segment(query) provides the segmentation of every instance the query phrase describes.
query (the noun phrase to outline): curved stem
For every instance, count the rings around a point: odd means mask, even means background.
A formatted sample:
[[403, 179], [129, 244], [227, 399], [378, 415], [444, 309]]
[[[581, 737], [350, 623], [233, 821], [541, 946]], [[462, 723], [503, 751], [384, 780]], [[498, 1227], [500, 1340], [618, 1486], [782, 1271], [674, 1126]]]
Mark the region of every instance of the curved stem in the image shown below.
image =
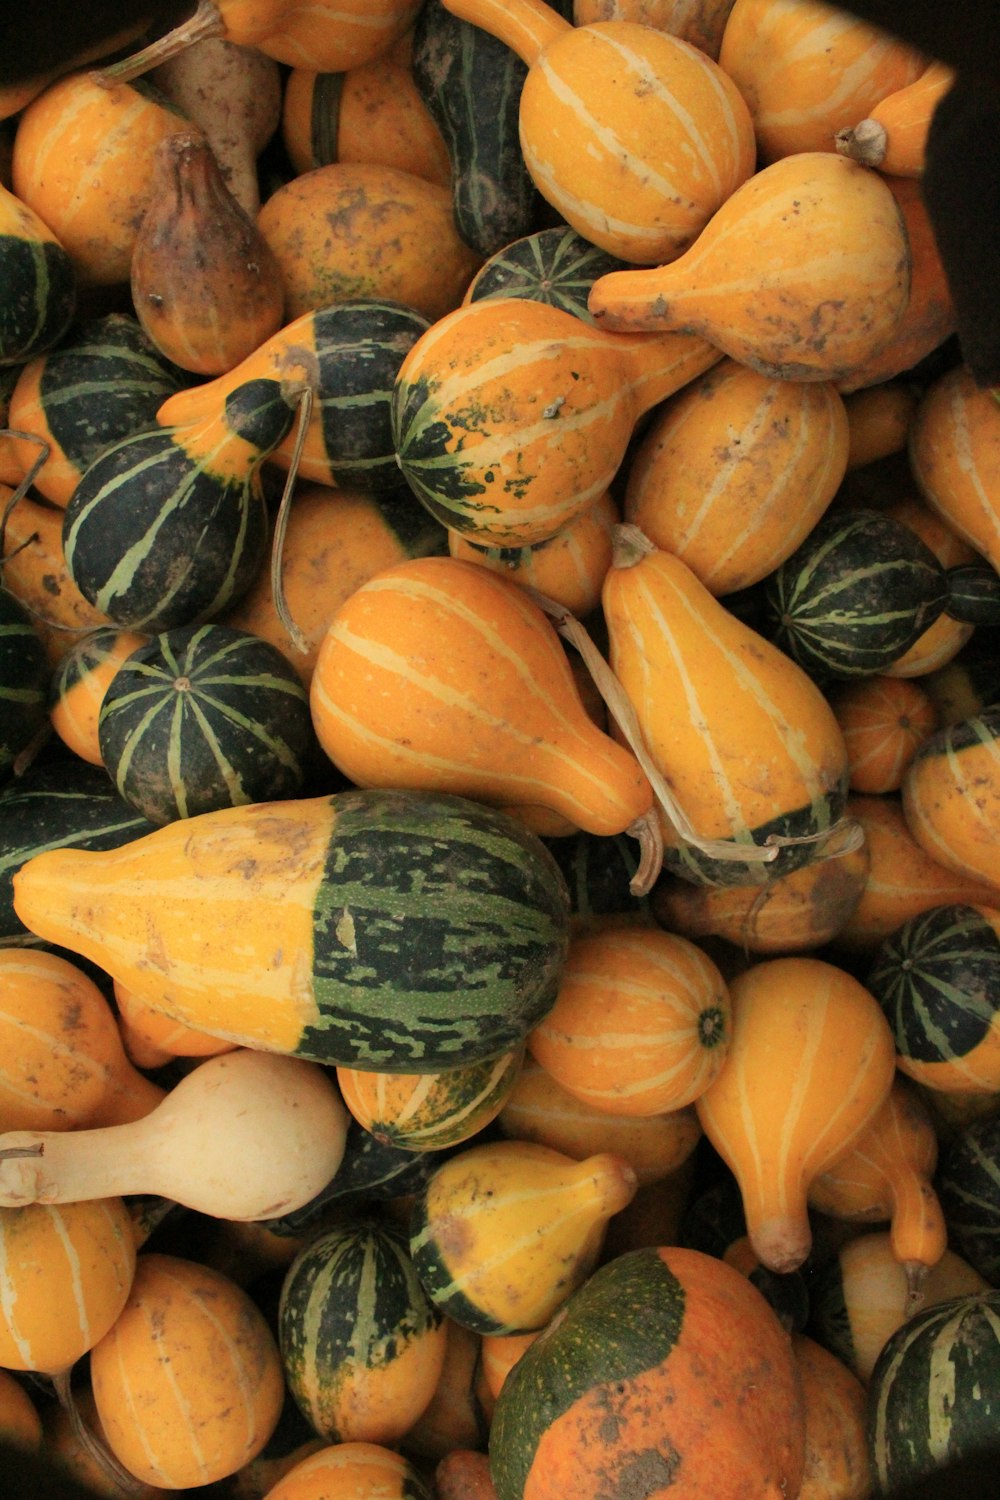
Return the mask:
[[300, 465], [302, 450], [312, 413], [314, 390], [308, 382], [304, 382], [295, 394], [299, 404], [295, 441], [276, 517], [271, 551], [270, 576], [272, 599], [280, 622], [297, 650], [305, 655], [310, 650], [309, 642], [292, 617], [284, 592], [282, 566], [284, 545], [294, 488]]
[[127, 83], [169, 60], [199, 41], [226, 35], [227, 28], [215, 0], [199, 0], [192, 16], [144, 48], [119, 62], [94, 70], [91, 76], [101, 87], [108, 88]]

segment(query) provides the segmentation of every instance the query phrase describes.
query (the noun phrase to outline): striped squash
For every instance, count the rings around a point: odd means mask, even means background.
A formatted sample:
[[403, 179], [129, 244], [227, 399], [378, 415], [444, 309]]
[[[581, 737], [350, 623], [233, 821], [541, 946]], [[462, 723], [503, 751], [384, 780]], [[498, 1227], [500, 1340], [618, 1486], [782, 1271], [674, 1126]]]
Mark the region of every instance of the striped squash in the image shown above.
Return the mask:
[[398, 1443], [430, 1401], [442, 1370], [446, 1351], [446, 1330], [442, 1316], [424, 1291], [407, 1249], [406, 1235], [395, 1225], [370, 1219], [351, 1220], [310, 1240], [290, 1266], [282, 1283], [278, 1316], [278, 1335], [285, 1375], [293, 1397], [315, 1431], [328, 1442]]
[[130, 842], [152, 831], [152, 825], [121, 798], [103, 769], [66, 756], [44, 756], [0, 792], [0, 941], [6, 944], [32, 944], [37, 942], [14, 911], [12, 881], [16, 872], [29, 860], [45, 850], [76, 848], [83, 850], [107, 850]]
[[967, 624], [993, 626], [1000, 624], [1000, 574], [989, 564], [978, 565], [973, 563], [954, 567], [947, 570], [948, 595], [947, 610], [952, 617]]
[[5, 588], [0, 588], [0, 778], [6, 778], [12, 771], [19, 754], [28, 747], [46, 722], [51, 672], [42, 641], [28, 612], [17, 598]]
[[1000, 406], [989, 388], [979, 387], [963, 364], [957, 364], [938, 377], [924, 392], [910, 428], [909, 457], [915, 483], [928, 504], [996, 569], [1000, 570], [1000, 513], [995, 476], [1000, 458]]
[[169, 629], [134, 650], [113, 676], [104, 695], [98, 722], [100, 758], [124, 799], [157, 825], [220, 808], [295, 796], [302, 790], [315, 748], [307, 694], [294, 668], [276, 647], [248, 633], [215, 623]]
[[851, 791], [866, 794], [879, 794], [898, 791], [907, 768], [920, 745], [938, 726], [938, 714], [933, 702], [919, 681], [876, 673], [830, 685], [828, 696], [843, 733], [849, 756], [849, 784]]
[[392, 400], [392, 434], [401, 472], [419, 498], [444, 525], [486, 545], [531, 545], [549, 538], [596, 501], [615, 477], [639, 416], [715, 363], [719, 356], [704, 340], [681, 333], [658, 339], [611, 336], [558, 307], [520, 296], [469, 302], [440, 319], [418, 339], [399, 367]]
[[146, 1250], [138, 1259], [131, 1289], [117, 1320], [90, 1352], [90, 1374], [97, 1412], [110, 1450], [127, 1471], [144, 1482], [175, 1490], [210, 1483], [233, 1474], [263, 1448], [279, 1420], [284, 1394], [281, 1357], [265, 1316], [244, 1290], [223, 1274], [184, 1257]]
[[420, 1471], [402, 1454], [382, 1444], [354, 1441], [327, 1445], [303, 1458], [267, 1491], [266, 1500], [316, 1500], [320, 1494], [326, 1500], [433, 1500], [432, 1494]]
[[[884, 515], [909, 527], [931, 550], [945, 570], [977, 561], [978, 554], [940, 516], [915, 494], [910, 493], [889, 502], [882, 508]], [[887, 675], [894, 677], [926, 677], [952, 660], [970, 642], [974, 627], [952, 618], [945, 609], [908, 650], [887, 668]]]
[[725, 358], [661, 405], [645, 431], [629, 467], [624, 506], [625, 519], [639, 527], [655, 544], [681, 558], [714, 595], [724, 595], [757, 583], [785, 561], [823, 516], [846, 473], [849, 434], [845, 404], [832, 383], [779, 380]]
[[1000, 893], [1000, 866], [996, 855], [1000, 836], [1000, 702], [985, 708], [980, 715], [943, 728], [923, 742], [906, 773], [901, 790], [904, 816], [915, 841], [936, 861], [964, 878], [984, 883]]
[[497, 1057], [453, 1067], [438, 1073], [394, 1074], [343, 1067], [336, 1070], [342, 1098], [355, 1119], [379, 1141], [414, 1151], [435, 1151], [459, 1144], [477, 1133], [499, 1115], [517, 1082], [525, 1050], [521, 1046]]
[[652, 265], [671, 260], [690, 244], [726, 197], [754, 171], [755, 147], [751, 115], [733, 80], [703, 52], [665, 31], [622, 20], [576, 27], [540, 0], [445, 0], [449, 10], [498, 36], [529, 66], [519, 104], [519, 133], [524, 164], [544, 199], [584, 238], [631, 264]]
[[899, 1070], [930, 1089], [991, 1094], [1000, 1092], [1000, 910], [981, 905], [948, 904], [935, 906], [903, 923], [879, 948], [865, 980], [892, 1025]]
[[769, 579], [765, 589], [770, 638], [819, 681], [883, 673], [914, 644], [945, 608], [948, 596], [945, 572], [932, 552], [908, 527], [874, 510], [854, 508], [827, 514]]
[[492, 253], [470, 283], [463, 299], [464, 303], [499, 297], [525, 298], [546, 302], [591, 323], [593, 319], [587, 305], [590, 288], [599, 276], [624, 267], [624, 263], [577, 233], [567, 225], [555, 225], [519, 237]]
[[[120, 311], [79, 321], [54, 349], [23, 366], [11, 399], [10, 426], [47, 443], [50, 448], [33, 481], [34, 490], [51, 503], [65, 508], [85, 470], [104, 447], [154, 424], [157, 408], [181, 385], [181, 372], [159, 353], [134, 316]], [[25, 473], [39, 456], [39, 443], [16, 435], [12, 440], [14, 452]]]
[[1000, 1384], [992, 1360], [1000, 1330], [1000, 1291], [994, 1289], [958, 1297], [919, 1311], [889, 1338], [871, 1374], [868, 1401], [868, 1452], [878, 1491], [887, 1494], [934, 1474], [949, 1461], [995, 1450], [996, 1419], [1000, 1400]]
[[49, 715], [53, 727], [61, 740], [75, 754], [92, 765], [103, 765], [98, 733], [98, 721], [101, 705], [110, 682], [119, 668], [131, 653], [147, 642], [148, 635], [108, 625], [96, 627], [76, 640], [59, 663], [51, 681]]
[[52, 1375], [63, 1373], [98, 1343], [114, 1325], [126, 1305], [136, 1268], [136, 1245], [129, 1214], [121, 1197], [60, 1205], [34, 1204], [17, 1208], [0, 1208], [0, 1275], [4, 1289], [0, 1315], [0, 1364], [3, 1368]]
[[[84, 632], [112, 622], [86, 599], [71, 577], [66, 564], [62, 539], [63, 511], [26, 493], [7, 514], [2, 541], [4, 585], [27, 609], [42, 641], [49, 663], [55, 668]], [[0, 499], [7, 502], [13, 493], [5, 488], [0, 492]]]
[[937, 1186], [954, 1247], [992, 1286], [1000, 1283], [1000, 1133], [1000, 1118], [992, 1114], [970, 1123], [956, 1133], [942, 1148], [937, 1177]]
[[541, 1329], [592, 1272], [598, 1260], [608, 1220], [634, 1198], [638, 1183], [630, 1163], [613, 1153], [599, 1153], [578, 1161], [548, 1147], [518, 1139], [472, 1143], [438, 1165], [414, 1200], [409, 1231], [410, 1254], [421, 1282], [434, 1304], [455, 1321], [480, 1334], [509, 1334]]
[[[568, 900], [564, 881], [540, 840], [505, 815], [462, 798], [405, 792], [352, 790], [327, 796], [229, 808], [170, 824], [116, 852], [53, 851], [22, 866], [15, 879], [19, 916], [37, 935], [89, 956], [116, 980], [184, 1023], [248, 1046], [290, 1053], [320, 1062], [386, 1071], [438, 1070], [498, 1054], [519, 1044], [553, 1002], [568, 942]], [[163, 963], [151, 967], [144, 956], [152, 945]]]
[[0, 365], [20, 365], [56, 344], [67, 332], [77, 306], [77, 270], [67, 250], [35, 210], [0, 182], [0, 276], [5, 290], [0, 315]]
[[145, 429], [109, 446], [89, 465], [64, 513], [63, 538], [66, 565], [84, 596], [115, 623], [126, 628], [161, 631], [218, 615], [246, 589], [262, 562], [267, 523], [259, 468], [293, 424], [292, 399], [277, 380], [259, 379], [235, 388], [219, 414], [185, 426]]
[[[313, 385], [314, 399], [298, 465], [298, 478], [322, 484], [376, 490], [397, 488], [400, 481], [390, 426], [390, 404], [394, 380], [403, 357], [427, 328], [429, 320], [415, 309], [392, 301], [358, 298], [338, 302], [292, 320], [231, 371], [211, 381], [181, 390], [162, 403], [156, 418], [161, 425], [184, 424], [221, 415], [232, 392], [249, 381], [305, 374]], [[293, 431], [270, 455], [272, 461], [287, 470], [299, 435]]]

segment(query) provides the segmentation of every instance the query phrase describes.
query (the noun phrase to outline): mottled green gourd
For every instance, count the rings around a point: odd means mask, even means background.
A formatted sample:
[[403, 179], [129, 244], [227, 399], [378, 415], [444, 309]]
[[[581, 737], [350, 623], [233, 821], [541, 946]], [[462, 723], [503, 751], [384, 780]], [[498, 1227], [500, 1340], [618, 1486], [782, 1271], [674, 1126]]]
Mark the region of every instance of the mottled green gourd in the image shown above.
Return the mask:
[[0, 779], [7, 778], [19, 753], [26, 749], [45, 722], [50, 670], [42, 642], [27, 612], [15, 597], [0, 586]]

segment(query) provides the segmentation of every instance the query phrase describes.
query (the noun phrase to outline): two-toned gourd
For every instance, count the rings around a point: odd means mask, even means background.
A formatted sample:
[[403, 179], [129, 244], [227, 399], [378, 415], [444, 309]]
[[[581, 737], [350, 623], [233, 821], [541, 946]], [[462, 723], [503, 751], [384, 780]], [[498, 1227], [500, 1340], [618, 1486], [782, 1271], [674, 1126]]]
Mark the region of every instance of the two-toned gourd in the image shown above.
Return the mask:
[[1000, 702], [984, 708], [979, 715], [942, 727], [922, 743], [907, 771], [901, 790], [904, 817], [914, 839], [934, 860], [960, 876], [1000, 891], [1000, 869], [997, 858], [997, 842], [1000, 835]]
[[0, 366], [17, 365], [37, 356], [60, 340], [67, 331], [77, 307], [77, 271], [68, 252], [39, 214], [6, 187], [0, 184], [0, 255], [5, 291], [0, 329]]

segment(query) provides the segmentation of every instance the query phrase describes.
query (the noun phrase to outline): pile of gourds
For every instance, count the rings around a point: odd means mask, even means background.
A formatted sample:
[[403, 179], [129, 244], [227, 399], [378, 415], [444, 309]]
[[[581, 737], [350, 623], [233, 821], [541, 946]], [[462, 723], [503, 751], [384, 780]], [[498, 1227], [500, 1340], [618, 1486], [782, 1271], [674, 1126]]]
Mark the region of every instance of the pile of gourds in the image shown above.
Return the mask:
[[924, 141], [951, 69], [818, 0], [377, 0], [311, 5], [204, 0], [181, 29], [0, 96], [7, 155], [0, 184], [0, 608], [0, 1435], [48, 1456], [105, 1496], [188, 1492], [244, 1500], [537, 1500], [643, 1496], [864, 1500], [989, 1443], [1000, 1388], [1000, 739], [1000, 403], [963, 366], [947, 284], [920, 193]]

